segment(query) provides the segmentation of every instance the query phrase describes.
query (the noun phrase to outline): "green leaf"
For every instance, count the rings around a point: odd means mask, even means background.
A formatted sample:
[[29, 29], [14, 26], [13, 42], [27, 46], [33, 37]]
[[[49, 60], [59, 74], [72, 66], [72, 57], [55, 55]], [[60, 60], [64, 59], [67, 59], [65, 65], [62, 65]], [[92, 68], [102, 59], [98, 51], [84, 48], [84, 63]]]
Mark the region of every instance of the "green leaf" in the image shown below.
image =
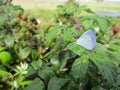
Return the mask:
[[61, 50], [59, 54], [60, 66], [60, 68], [64, 68], [66, 65], [67, 61], [72, 59], [76, 57], [76, 54], [72, 52], [69, 50]]
[[14, 51], [17, 51], [19, 48], [18, 44], [15, 44], [13, 48], [14, 48]]
[[115, 44], [109, 44], [108, 49], [114, 52], [120, 53], [120, 46]]
[[31, 51], [32, 55], [32, 59], [35, 60], [38, 58], [38, 51], [37, 50], [33, 50]]
[[28, 80], [30, 81], [24, 81], [25, 77], [24, 76], [20, 76], [22, 77], [17, 78], [17, 81], [19, 85], [24, 85], [22, 86], [28, 85], [33, 81]]
[[96, 14], [95, 18], [98, 23], [98, 24], [100, 27], [102, 32], [105, 34], [108, 26], [107, 24], [107, 20], [103, 17], [97, 16]]
[[109, 52], [108, 55], [109, 59], [110, 57], [112, 61], [118, 66], [120, 65], [120, 53], [113, 52]]
[[83, 55], [88, 54], [89, 51], [88, 51], [79, 45], [74, 42], [75, 43], [72, 43], [68, 44], [67, 48], [75, 53], [80, 56]]
[[5, 40], [5, 44], [9, 47], [13, 47], [14, 43], [14, 37], [7, 35], [9, 36], [6, 36]]
[[56, 27], [50, 31], [49, 32], [46, 36], [48, 36], [46, 38], [45, 45], [48, 47], [51, 43], [57, 36], [59, 31], [59, 29], [56, 25]]
[[51, 78], [55, 76], [55, 74], [53, 70], [49, 67], [46, 67], [41, 70], [39, 68], [38, 75], [41, 79], [45, 80], [46, 83], [48, 83]]
[[63, 41], [60, 37], [60, 40], [59, 38], [55, 45], [53, 49], [49, 52], [44, 55], [43, 58], [44, 59], [50, 59], [52, 56], [52, 54], [56, 53], [59, 49], [61, 45], [63, 42]]
[[7, 4], [4, 8], [4, 11], [8, 14], [9, 13], [13, 13], [14, 12], [14, 8], [12, 6], [8, 5]]
[[63, 37], [66, 42], [70, 42], [74, 40], [73, 37], [71, 30], [64, 30], [63, 33], [64, 33]]
[[19, 84], [24, 81], [25, 77], [23, 76], [22, 76], [18, 78], [17, 79], [18, 84]]
[[31, 49], [27, 47], [28, 48], [20, 49], [19, 55], [18, 53], [20, 59], [22, 60], [26, 58], [28, 58], [26, 57], [30, 54], [31, 50]]
[[94, 52], [99, 53], [104, 53], [105, 54], [107, 50], [107, 47], [106, 49], [105, 45], [98, 43], [96, 43], [96, 45], [94, 49]]
[[53, 77], [50, 81], [48, 85], [48, 86], [47, 90], [61, 90], [61, 88], [69, 81], [67, 79], [57, 78], [58, 77]]
[[54, 55], [51, 59], [50, 61], [52, 65], [52, 68], [53, 70], [57, 70], [59, 68], [60, 64], [60, 62], [57, 55]]
[[78, 10], [79, 14], [83, 11], [87, 9], [88, 9], [86, 5], [82, 5], [78, 7], [80, 8]]
[[95, 13], [89, 8], [88, 7], [85, 11], [89, 13]]
[[58, 51], [60, 47], [63, 42], [62, 38], [61, 38], [59, 39], [58, 39], [54, 47], [51, 52], [53, 53], [57, 52], [57, 49]]
[[106, 90], [101, 87], [102, 86], [97, 86], [95, 87], [94, 87], [90, 90]]
[[31, 81], [24, 81], [19, 84], [23, 86], [31, 84], [33, 82]]
[[36, 75], [37, 71], [32, 68], [34, 67], [29, 64], [29, 66], [27, 70], [28, 72], [26, 76], [26, 77], [30, 77]]
[[79, 90], [79, 84], [78, 84], [73, 81], [71, 81], [68, 86], [67, 89], [68, 90]]
[[4, 65], [0, 65], [0, 71], [3, 70], [1, 71], [6, 71], [6, 67]]
[[8, 76], [8, 75], [12, 76], [12, 74], [6, 71], [0, 70], [0, 76]]
[[7, 17], [5, 14], [1, 14], [0, 17], [0, 26], [1, 28], [4, 24], [5, 25]]
[[34, 79], [32, 83], [28, 86], [24, 89], [26, 90], [45, 90], [45, 86], [43, 82], [38, 78]]
[[90, 28], [92, 28], [92, 27], [94, 20], [92, 19], [88, 19], [90, 20], [84, 20], [82, 24], [85, 28], [86, 30]]
[[38, 61], [33, 61], [31, 64], [35, 70], [38, 70], [42, 65], [42, 60], [40, 59], [36, 60]]
[[110, 58], [105, 54], [101, 53], [97, 53], [93, 55], [90, 57], [90, 58], [97, 67], [98, 69], [98, 73], [102, 75], [104, 79], [107, 79], [108, 83], [113, 84], [114, 83], [117, 76], [116, 77], [117, 71], [115, 64], [112, 62], [111, 58]]
[[0, 46], [0, 52], [6, 49], [5, 48], [5, 47]]
[[105, 39], [102, 39], [106, 41], [104, 42], [109, 42], [111, 38], [111, 34], [109, 30], [104, 31], [106, 32], [104, 36], [102, 37]]
[[46, 59], [47, 60], [51, 58], [52, 56], [52, 52], [50, 52], [46, 53], [43, 57], [43, 59]]
[[87, 58], [83, 56], [83, 57], [80, 58], [76, 60], [75, 61], [72, 66], [71, 73], [75, 80], [79, 81], [78, 82], [84, 79], [88, 68], [89, 63], [89, 59], [88, 61]]
[[114, 39], [110, 41], [109, 44], [113, 44], [120, 45], [120, 39]]
[[12, 59], [12, 57], [10, 53], [5, 51], [1, 52], [0, 53], [0, 60], [4, 66], [5, 65], [8, 64]]

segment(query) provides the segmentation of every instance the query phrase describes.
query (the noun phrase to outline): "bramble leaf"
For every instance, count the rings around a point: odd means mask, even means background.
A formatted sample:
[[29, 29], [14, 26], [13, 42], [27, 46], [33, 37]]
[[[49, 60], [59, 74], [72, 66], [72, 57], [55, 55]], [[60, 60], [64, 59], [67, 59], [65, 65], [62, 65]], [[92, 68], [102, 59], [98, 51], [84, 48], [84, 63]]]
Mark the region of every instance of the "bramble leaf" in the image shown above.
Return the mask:
[[1, 52], [0, 53], [0, 60], [4, 66], [5, 65], [8, 64], [12, 59], [12, 57], [10, 53], [5, 51]]
[[28, 86], [27, 86], [25, 90], [45, 90], [45, 86], [43, 82], [38, 78], [34, 79], [32, 83]]
[[48, 85], [48, 86], [47, 90], [61, 90], [61, 88], [69, 81], [67, 79], [57, 78], [58, 77], [53, 77], [50, 81]]
[[76, 60], [75, 61], [72, 66], [71, 73], [73, 76], [75, 80], [80, 81], [84, 79], [87, 72], [88, 67], [89, 63], [89, 59], [88, 61], [87, 58], [83, 56], [81, 57]]

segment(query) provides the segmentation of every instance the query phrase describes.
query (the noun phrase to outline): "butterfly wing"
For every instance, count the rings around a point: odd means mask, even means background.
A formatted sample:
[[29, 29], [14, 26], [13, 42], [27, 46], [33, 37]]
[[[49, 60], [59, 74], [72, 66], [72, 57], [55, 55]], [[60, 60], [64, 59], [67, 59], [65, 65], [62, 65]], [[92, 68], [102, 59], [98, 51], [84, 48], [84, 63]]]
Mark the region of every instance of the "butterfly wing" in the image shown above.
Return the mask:
[[95, 47], [96, 43], [96, 37], [94, 31], [91, 29], [88, 30], [81, 35], [79, 39], [78, 39], [76, 43], [80, 45], [88, 50], [91, 50]]

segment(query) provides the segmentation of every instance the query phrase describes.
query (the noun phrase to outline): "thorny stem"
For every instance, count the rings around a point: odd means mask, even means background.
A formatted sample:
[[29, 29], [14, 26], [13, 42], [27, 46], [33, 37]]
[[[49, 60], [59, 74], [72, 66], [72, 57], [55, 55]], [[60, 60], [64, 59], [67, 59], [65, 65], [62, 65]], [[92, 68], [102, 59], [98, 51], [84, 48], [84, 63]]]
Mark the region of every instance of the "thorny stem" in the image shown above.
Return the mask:
[[84, 90], [84, 87], [83, 83], [80, 83], [79, 88], [79, 90]]
[[[9, 20], [9, 16], [7, 22], [7, 23], [9, 26], [11, 30], [11, 31], [15, 37], [16, 37], [15, 33], [13, 32], [13, 28], [10, 23]], [[15, 41], [18, 42], [16, 38], [15, 38]]]
[[74, 21], [76, 25], [78, 31], [80, 31], [81, 27], [79, 24], [78, 19], [74, 19]]

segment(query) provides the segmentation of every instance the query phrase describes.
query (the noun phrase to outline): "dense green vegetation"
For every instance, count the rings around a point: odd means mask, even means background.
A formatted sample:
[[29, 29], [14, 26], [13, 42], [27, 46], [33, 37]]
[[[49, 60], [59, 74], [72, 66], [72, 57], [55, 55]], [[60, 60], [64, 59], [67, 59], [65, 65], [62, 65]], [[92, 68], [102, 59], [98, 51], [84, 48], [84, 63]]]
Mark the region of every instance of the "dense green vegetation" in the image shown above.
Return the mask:
[[[95, 14], [91, 9], [84, 5], [79, 5], [81, 4], [75, 2], [67, 4], [60, 5], [55, 9], [54, 13], [49, 16], [51, 18], [46, 18], [47, 12], [44, 18], [46, 23], [39, 24], [34, 16], [28, 14], [29, 12], [24, 11], [24, 9], [19, 6], [14, 5], [8, 2], [4, 2], [0, 1], [0, 14], [1, 12], [0, 21], [0, 90], [119, 90], [120, 88], [120, 58], [119, 60], [120, 54], [120, 28], [119, 17], [115, 18], [100, 16]], [[93, 29], [96, 35], [96, 45], [93, 50], [88, 50], [77, 44], [76, 45], [76, 41], [87, 29]]]

